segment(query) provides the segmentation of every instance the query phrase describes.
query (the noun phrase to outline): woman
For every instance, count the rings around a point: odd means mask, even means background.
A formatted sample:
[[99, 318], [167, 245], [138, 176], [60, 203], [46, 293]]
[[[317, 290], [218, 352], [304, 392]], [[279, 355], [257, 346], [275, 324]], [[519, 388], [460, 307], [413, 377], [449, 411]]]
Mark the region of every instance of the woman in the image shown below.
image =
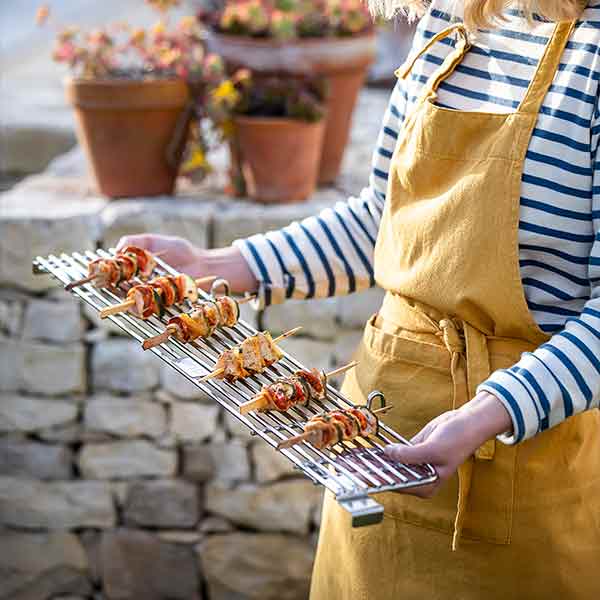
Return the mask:
[[182, 241], [149, 235], [124, 240], [167, 252], [166, 260], [195, 275], [216, 272], [230, 279], [238, 291], [259, 288], [263, 303], [353, 292], [376, 282], [388, 291], [379, 313], [368, 322], [359, 352], [359, 367], [345, 380], [344, 391], [358, 404], [375, 388], [383, 390], [396, 406], [386, 419], [395, 429], [412, 434], [413, 447], [389, 447], [389, 457], [409, 463], [433, 462], [440, 481], [413, 494], [384, 494], [385, 517], [380, 525], [353, 530], [344, 511], [327, 497], [311, 590], [313, 600], [361, 598], [365, 599], [600, 598], [600, 581], [593, 571], [600, 555], [600, 429], [597, 409], [600, 395], [600, 297], [595, 283], [600, 279], [600, 165], [595, 161], [600, 131], [598, 100], [600, 1], [524, 0], [506, 8], [504, 0], [435, 0], [429, 5], [418, 1], [382, 3], [388, 14], [400, 5], [423, 14], [410, 58], [400, 70], [376, 148], [369, 187], [357, 198], [282, 230], [238, 241], [230, 248], [205, 252]]

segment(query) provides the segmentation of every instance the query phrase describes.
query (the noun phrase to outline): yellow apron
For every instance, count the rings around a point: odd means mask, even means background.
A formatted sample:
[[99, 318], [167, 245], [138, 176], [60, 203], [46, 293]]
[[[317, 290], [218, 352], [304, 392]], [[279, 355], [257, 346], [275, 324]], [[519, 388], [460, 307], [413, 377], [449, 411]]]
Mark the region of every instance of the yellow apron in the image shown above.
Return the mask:
[[[451, 74], [469, 48], [465, 28], [458, 23], [434, 37], [427, 47], [451, 32], [458, 34], [455, 48], [425, 85], [422, 94], [405, 121], [392, 159], [386, 204], [375, 252], [376, 280], [388, 291], [379, 314], [368, 322], [358, 353], [359, 366], [345, 378], [344, 392], [358, 404], [364, 404], [369, 391], [380, 388], [395, 407], [384, 420], [398, 431], [410, 437], [438, 414], [464, 404], [491, 371], [510, 366], [548, 339], [532, 318], [523, 292], [518, 262], [518, 229], [521, 177], [528, 144], [543, 100], [551, 83], [574, 24], [558, 23], [523, 100], [515, 114], [453, 111], [434, 105], [438, 84]], [[382, 524], [352, 530], [349, 516], [327, 493], [311, 589], [311, 600], [503, 599], [600, 599], [600, 416], [595, 410], [579, 415], [515, 447], [488, 441], [430, 501], [390, 492], [376, 497], [386, 508]], [[406, 77], [415, 60], [397, 72]]]

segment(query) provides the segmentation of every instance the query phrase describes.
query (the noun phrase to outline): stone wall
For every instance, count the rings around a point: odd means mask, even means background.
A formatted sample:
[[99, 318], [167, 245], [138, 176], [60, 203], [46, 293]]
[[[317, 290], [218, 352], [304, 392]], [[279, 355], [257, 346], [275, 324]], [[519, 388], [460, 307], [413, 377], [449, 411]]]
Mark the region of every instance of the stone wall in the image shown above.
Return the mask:
[[[287, 462], [262, 441], [249, 437], [247, 430], [185, 379], [74, 300], [47, 277], [33, 277], [30, 264], [33, 255], [113, 245], [122, 233], [153, 231], [186, 236], [202, 246], [221, 246], [236, 238], [287, 224], [346, 197], [343, 188], [320, 190], [309, 204], [268, 208], [219, 196], [213, 188], [185, 188], [179, 197], [110, 202], [95, 195], [76, 151], [53, 165], [47, 173], [26, 179], [0, 199], [0, 599], [66, 598], [260, 600], [306, 599], [318, 529], [321, 490], [292, 470]], [[347, 362], [359, 339], [364, 321], [377, 309], [381, 294], [373, 290], [359, 295], [268, 308], [260, 325], [277, 333], [299, 323], [304, 327], [302, 336], [286, 341], [286, 349], [310, 366], [328, 367]], [[341, 183], [357, 192], [357, 180], [366, 181], [365, 148], [351, 149]], [[352, 134], [374, 140], [381, 108], [375, 121], [359, 120]], [[370, 92], [368, 106], [384, 107], [386, 95]], [[257, 315], [245, 306], [244, 317], [257, 325]]]

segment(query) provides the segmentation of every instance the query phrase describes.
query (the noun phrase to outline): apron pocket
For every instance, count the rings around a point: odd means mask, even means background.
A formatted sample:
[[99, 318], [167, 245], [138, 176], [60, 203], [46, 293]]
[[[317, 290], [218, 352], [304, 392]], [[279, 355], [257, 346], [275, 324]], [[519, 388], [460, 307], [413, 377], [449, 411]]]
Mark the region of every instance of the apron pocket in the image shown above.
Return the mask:
[[[449, 355], [444, 347], [417, 340], [413, 334], [408, 338], [390, 333], [377, 326], [374, 316], [367, 324], [363, 338], [356, 355], [357, 367], [348, 373], [341, 391], [357, 404], [365, 404], [369, 393], [377, 388], [385, 394], [387, 402], [395, 407], [384, 418], [385, 423], [409, 440], [433, 418], [453, 407], [453, 385], [449, 367]], [[515, 448], [499, 444], [494, 461], [475, 461], [467, 512], [462, 537], [501, 544], [509, 543], [512, 520], [515, 471]], [[442, 487], [434, 498], [425, 500], [404, 494], [390, 492], [377, 495], [376, 500], [383, 504], [386, 516], [422, 527], [452, 534], [456, 514], [458, 491], [458, 478], [454, 477]]]

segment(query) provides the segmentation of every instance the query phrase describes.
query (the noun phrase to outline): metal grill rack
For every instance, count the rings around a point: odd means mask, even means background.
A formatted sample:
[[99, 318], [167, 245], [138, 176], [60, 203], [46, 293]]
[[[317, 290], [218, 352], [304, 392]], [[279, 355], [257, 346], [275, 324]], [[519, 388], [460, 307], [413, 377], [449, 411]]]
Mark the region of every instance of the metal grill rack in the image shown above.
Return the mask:
[[[233, 383], [216, 379], [200, 382], [198, 378], [212, 371], [219, 353], [258, 331], [240, 319], [234, 328], [218, 329], [211, 337], [188, 344], [182, 344], [172, 337], [164, 344], [150, 350], [196, 385], [275, 449], [279, 442], [302, 432], [304, 423], [313, 415], [325, 410], [344, 409], [353, 405], [333, 386], [328, 386], [327, 398], [320, 402], [311, 402], [307, 407], [297, 407], [285, 413], [274, 412], [239, 414], [239, 406], [257, 394], [264, 385], [306, 367], [286, 353], [284, 358], [258, 375]], [[319, 450], [307, 442], [281, 451], [294, 465], [316, 484], [322, 484], [334, 494], [337, 500], [350, 514], [355, 527], [377, 523], [383, 519], [383, 507], [369, 496], [379, 493], [422, 485], [436, 481], [437, 474], [431, 465], [411, 466], [390, 462], [383, 453], [382, 447], [391, 443], [409, 443], [402, 437], [382, 422], [377, 435], [364, 439], [343, 442], [330, 449]], [[97, 258], [113, 256], [111, 252], [99, 250], [94, 252], [39, 256], [33, 262], [34, 273], [51, 275], [64, 286], [87, 275], [87, 263]], [[190, 307], [181, 305], [167, 309], [162, 319], [154, 317], [144, 321], [125, 313], [108, 317], [133, 338], [141, 342], [163, 331], [167, 320], [172, 316]], [[124, 285], [119, 290], [97, 289], [89, 284], [72, 289], [73, 293], [98, 311], [122, 301], [127, 289]], [[158, 258], [155, 275], [179, 273]], [[208, 294], [201, 292], [201, 298], [208, 299]]]

